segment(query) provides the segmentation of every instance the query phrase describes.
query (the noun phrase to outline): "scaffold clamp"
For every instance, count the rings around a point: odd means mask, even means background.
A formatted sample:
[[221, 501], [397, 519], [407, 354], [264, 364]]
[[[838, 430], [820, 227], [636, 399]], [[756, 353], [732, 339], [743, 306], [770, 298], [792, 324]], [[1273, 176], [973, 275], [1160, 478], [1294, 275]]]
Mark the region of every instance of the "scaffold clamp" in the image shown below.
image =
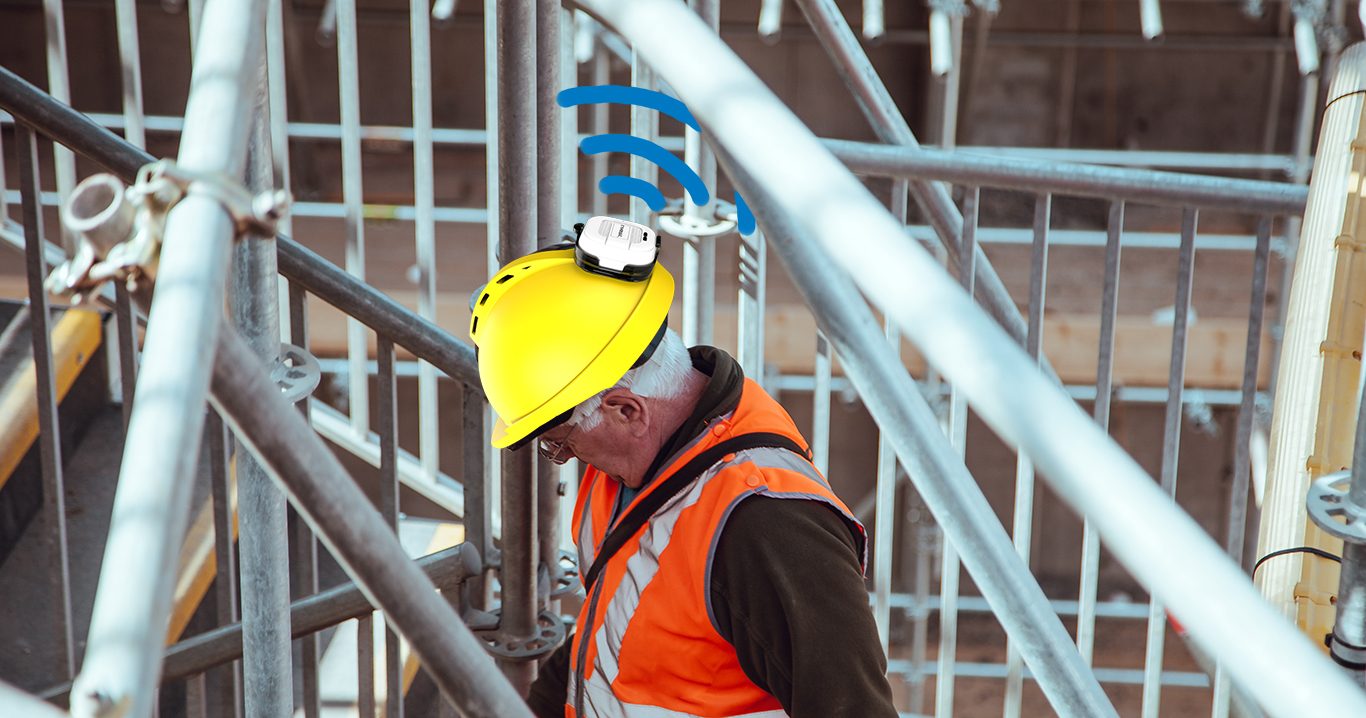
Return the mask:
[[162, 241], [169, 212], [179, 201], [190, 195], [207, 196], [220, 204], [231, 217], [237, 237], [249, 232], [273, 238], [277, 223], [291, 203], [289, 193], [277, 189], [253, 196], [236, 181], [224, 175], [186, 171], [167, 158], [140, 167], [133, 186], [126, 186], [118, 177], [103, 172], [82, 180], [60, 210], [62, 224], [79, 238], [74, 255], [51, 272], [44, 285], [53, 294], [74, 294], [78, 304], [111, 279], [123, 281], [132, 289], [155, 278]]

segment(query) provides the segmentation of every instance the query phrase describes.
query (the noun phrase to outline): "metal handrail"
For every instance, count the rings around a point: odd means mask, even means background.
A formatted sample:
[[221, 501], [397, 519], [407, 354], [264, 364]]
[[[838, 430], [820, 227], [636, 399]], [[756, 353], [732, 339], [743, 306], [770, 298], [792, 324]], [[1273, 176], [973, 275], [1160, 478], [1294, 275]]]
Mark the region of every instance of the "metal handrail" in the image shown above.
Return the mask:
[[963, 151], [905, 147], [853, 141], [825, 139], [822, 143], [854, 173], [886, 177], [942, 180], [958, 184], [1102, 198], [1121, 198], [1125, 201], [1241, 212], [1298, 215], [1304, 212], [1309, 190], [1305, 185], [1073, 163], [1043, 162]]

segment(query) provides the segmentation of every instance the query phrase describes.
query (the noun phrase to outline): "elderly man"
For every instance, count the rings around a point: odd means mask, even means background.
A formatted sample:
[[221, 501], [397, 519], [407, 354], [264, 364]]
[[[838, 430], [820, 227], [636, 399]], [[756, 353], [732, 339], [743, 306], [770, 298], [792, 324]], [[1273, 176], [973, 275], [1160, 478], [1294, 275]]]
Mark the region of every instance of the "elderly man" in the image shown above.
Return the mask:
[[574, 456], [588, 466], [581, 482], [573, 527], [587, 597], [572, 638], [545, 663], [528, 699], [537, 716], [896, 716], [863, 580], [865, 531], [810, 463], [808, 446], [785, 411], [718, 348], [687, 348], [665, 324], [673, 295], [673, 279], [662, 266], [647, 267], [647, 276], [604, 273], [572, 248], [527, 254], [503, 267], [475, 299], [470, 334], [478, 347], [481, 380], [496, 415], [492, 445], [512, 449], [535, 440], [542, 454], [558, 464]]

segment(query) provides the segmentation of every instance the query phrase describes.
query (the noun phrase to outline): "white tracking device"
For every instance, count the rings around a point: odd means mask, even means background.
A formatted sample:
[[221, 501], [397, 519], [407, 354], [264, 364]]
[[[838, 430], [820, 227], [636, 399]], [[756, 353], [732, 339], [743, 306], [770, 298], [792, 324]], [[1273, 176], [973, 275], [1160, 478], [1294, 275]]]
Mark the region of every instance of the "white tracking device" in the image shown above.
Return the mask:
[[594, 216], [583, 225], [575, 245], [576, 260], [580, 267], [588, 271], [631, 281], [642, 281], [650, 275], [656, 261], [660, 244], [658, 233], [641, 224], [604, 216]]

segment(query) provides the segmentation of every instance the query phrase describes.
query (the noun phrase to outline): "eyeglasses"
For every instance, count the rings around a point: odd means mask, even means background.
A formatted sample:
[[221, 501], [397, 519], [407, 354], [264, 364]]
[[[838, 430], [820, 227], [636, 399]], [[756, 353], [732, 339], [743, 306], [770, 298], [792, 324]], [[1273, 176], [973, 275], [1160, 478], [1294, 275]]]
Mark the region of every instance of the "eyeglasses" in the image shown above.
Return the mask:
[[568, 448], [568, 441], [578, 426], [578, 423], [572, 425], [569, 432], [560, 441], [554, 441], [542, 438], [537, 441], [538, 453], [544, 458], [557, 465], [563, 465], [573, 454]]

